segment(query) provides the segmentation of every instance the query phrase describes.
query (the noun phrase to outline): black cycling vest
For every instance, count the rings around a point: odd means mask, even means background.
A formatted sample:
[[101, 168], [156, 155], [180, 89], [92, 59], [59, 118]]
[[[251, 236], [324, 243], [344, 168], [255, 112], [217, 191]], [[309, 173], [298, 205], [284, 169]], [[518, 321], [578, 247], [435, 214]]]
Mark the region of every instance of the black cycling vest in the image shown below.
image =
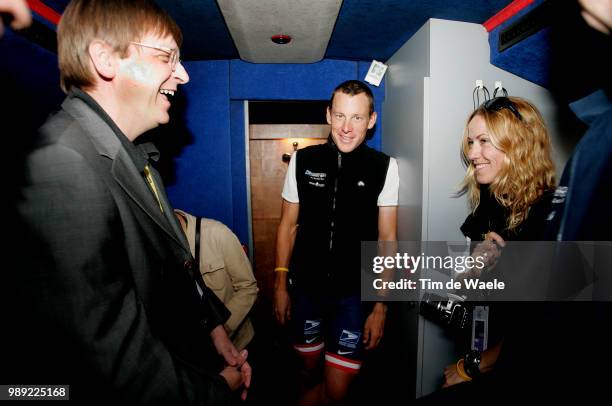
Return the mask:
[[361, 241], [376, 241], [378, 237], [378, 197], [383, 188], [389, 164], [390, 157], [363, 144], [350, 153], [341, 153], [330, 139], [328, 143], [304, 148], [296, 156], [296, 176], [299, 200], [299, 212], [297, 234], [291, 261], [292, 283], [301, 291], [312, 293], [329, 293], [338, 297], [360, 294], [360, 259]]

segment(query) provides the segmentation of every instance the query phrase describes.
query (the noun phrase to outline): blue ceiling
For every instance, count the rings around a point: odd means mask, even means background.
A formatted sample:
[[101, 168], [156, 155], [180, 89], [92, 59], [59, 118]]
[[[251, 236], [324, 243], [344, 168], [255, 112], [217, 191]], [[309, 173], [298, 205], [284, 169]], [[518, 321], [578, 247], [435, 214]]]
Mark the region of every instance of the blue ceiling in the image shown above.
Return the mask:
[[[358, 60], [367, 60], [374, 59], [386, 61], [430, 18], [436, 18], [476, 23], [483, 23], [509, 4], [512, 0], [344, 0], [325, 57], [331, 59]], [[182, 55], [185, 60], [233, 59], [240, 58], [215, 0], [157, 0], [158, 4], [172, 15], [183, 30], [184, 40]], [[61, 13], [69, 0], [42, 0], [45, 4]], [[290, 1], [310, 1], [308, 0], [286, 0]]]
[[326, 55], [326, 58], [367, 60], [372, 59], [386, 61], [430, 18], [435, 18], [476, 23], [483, 23], [512, 1], [509, 0], [353, 0], [344, 0]]

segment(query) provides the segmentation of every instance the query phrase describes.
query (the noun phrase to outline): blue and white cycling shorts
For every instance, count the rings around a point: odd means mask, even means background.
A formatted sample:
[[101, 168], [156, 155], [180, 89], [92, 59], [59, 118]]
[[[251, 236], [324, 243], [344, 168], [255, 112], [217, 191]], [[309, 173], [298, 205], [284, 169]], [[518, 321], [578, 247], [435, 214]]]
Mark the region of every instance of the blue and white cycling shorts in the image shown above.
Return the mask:
[[325, 349], [325, 365], [351, 373], [357, 373], [361, 367], [363, 355], [363, 341], [362, 332], [365, 319], [360, 297], [354, 296], [343, 298], [315, 297], [298, 293], [292, 296], [292, 326], [291, 331], [295, 350], [302, 356], [317, 356]]

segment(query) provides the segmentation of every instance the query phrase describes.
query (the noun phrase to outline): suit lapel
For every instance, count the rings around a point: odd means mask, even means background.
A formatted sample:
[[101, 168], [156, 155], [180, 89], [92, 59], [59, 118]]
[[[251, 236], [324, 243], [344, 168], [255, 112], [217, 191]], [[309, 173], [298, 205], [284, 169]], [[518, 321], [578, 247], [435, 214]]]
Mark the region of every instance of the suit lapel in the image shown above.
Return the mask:
[[[189, 244], [185, 235], [177, 219], [169, 202], [169, 200], [166, 194], [165, 188], [160, 187], [158, 191], [160, 200], [165, 214], [166, 214], [168, 222], [176, 235], [187, 252], [190, 252]], [[151, 172], [157, 185], [162, 185], [163, 183], [161, 177], [157, 171], [153, 168]]]
[[[82, 100], [72, 97], [64, 101], [61, 107], [75, 118], [88, 134], [98, 153], [111, 159], [113, 163], [111, 171], [113, 177], [130, 198], [171, 238], [189, 252], [188, 246], [182, 233], [178, 233], [161, 211], [155, 198], [146, 185], [143, 176], [138, 171], [117, 137], [110, 127]], [[156, 181], [163, 196], [164, 210], [171, 210], [160, 179], [156, 173]]]
[[[112, 164], [112, 174], [115, 179], [128, 195], [133, 200], [140, 206], [142, 210], [148, 214], [166, 233], [178, 243], [184, 246], [184, 244], [181, 240], [180, 237], [170, 225], [168, 220], [160, 210], [157, 201], [142, 179], [142, 176], [136, 169], [127, 153], [121, 148]], [[170, 204], [164, 204], [164, 200], [159, 195], [166, 212]], [[156, 178], [157, 186], [161, 184]], [[164, 190], [161, 186], [157, 192]]]

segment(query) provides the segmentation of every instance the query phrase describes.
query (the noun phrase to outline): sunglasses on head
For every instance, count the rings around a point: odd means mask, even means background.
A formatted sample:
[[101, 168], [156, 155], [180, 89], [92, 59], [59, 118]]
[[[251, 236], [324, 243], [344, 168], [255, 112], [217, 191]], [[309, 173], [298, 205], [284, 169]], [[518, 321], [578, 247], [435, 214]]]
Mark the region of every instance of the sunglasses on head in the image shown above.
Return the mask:
[[515, 104], [507, 97], [495, 97], [483, 103], [484, 109], [490, 111], [499, 111], [503, 109], [507, 109], [513, 113], [518, 119], [522, 121], [522, 117], [519, 112]]

